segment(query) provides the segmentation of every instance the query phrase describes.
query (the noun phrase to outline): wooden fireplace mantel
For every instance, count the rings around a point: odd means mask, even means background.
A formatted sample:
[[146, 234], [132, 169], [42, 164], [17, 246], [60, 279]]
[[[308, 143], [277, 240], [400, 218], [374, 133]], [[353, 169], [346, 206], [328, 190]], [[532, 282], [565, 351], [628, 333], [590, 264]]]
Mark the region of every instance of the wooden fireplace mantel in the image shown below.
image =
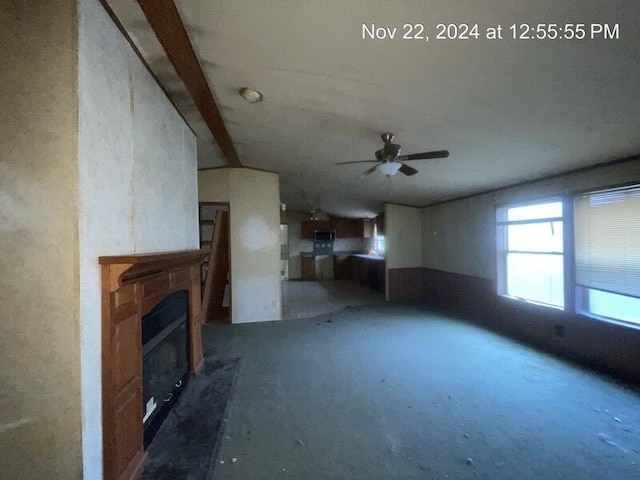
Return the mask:
[[182, 251], [100, 257], [102, 284], [102, 386], [103, 412], [104, 478], [108, 480], [127, 480], [137, 478], [141, 472], [146, 457], [143, 444], [143, 423], [142, 418], [143, 404], [142, 353], [142, 317], [153, 309], [166, 296], [178, 291], [185, 290], [189, 292], [189, 366], [192, 374], [196, 374], [203, 362], [200, 312], [201, 298], [200, 266], [208, 250], [187, 250]]

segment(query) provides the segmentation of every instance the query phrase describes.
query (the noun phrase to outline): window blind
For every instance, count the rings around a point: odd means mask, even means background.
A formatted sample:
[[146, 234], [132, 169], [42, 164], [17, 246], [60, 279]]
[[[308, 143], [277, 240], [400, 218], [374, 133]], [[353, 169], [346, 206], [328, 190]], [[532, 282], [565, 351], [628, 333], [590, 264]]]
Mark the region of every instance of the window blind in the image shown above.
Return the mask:
[[593, 193], [580, 196], [575, 199], [574, 221], [575, 225], [575, 239], [576, 285], [640, 298], [640, 185], [631, 188], [619, 189]]

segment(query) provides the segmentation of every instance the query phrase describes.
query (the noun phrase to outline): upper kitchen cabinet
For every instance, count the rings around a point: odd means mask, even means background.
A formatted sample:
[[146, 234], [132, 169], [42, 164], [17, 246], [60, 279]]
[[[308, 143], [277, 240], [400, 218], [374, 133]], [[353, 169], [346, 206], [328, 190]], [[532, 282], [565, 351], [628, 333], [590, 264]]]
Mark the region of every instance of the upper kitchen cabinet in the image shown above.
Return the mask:
[[316, 230], [321, 231], [326, 231], [333, 230], [332, 222], [328, 221], [318, 221], [311, 220], [307, 221], [303, 221], [301, 224], [301, 238], [306, 239], [314, 240], [314, 233]]
[[335, 231], [336, 238], [354, 238], [358, 236], [358, 232], [357, 228], [356, 221], [351, 219], [337, 218], [332, 220], [333, 227]]
[[356, 219], [334, 218], [330, 221], [305, 221], [301, 223], [301, 238], [306, 239], [314, 240], [314, 231], [335, 231], [336, 238], [363, 238], [367, 239], [373, 237], [373, 220], [369, 219]]
[[370, 219], [360, 219], [356, 220], [357, 238], [363, 238], [368, 239], [373, 237], [373, 221]]

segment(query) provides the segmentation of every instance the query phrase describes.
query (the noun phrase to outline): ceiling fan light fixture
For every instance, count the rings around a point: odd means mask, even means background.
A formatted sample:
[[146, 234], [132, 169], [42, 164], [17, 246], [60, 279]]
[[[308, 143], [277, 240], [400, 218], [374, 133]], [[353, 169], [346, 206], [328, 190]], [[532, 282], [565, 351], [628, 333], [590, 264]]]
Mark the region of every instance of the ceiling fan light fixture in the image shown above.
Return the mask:
[[246, 87], [244, 87], [239, 90], [239, 94], [249, 103], [257, 103], [263, 101], [263, 95], [259, 91]]
[[379, 164], [375, 169], [380, 173], [386, 176], [392, 176], [396, 174], [403, 165], [399, 162], [387, 162]]

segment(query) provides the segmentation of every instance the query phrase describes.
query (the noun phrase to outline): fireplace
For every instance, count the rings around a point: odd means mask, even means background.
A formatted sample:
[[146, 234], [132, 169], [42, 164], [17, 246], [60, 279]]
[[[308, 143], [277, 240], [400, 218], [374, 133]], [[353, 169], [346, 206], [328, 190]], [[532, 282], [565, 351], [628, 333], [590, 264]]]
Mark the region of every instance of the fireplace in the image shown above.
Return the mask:
[[142, 317], [143, 400], [144, 448], [150, 444], [158, 429], [177, 400], [189, 378], [188, 347], [188, 312], [189, 300], [187, 290], [182, 290], [167, 296], [150, 312]]
[[139, 477], [146, 458], [145, 449], [190, 376], [197, 373], [203, 362], [201, 334], [200, 301], [201, 290], [200, 267], [204, 256], [209, 252], [202, 250], [183, 251], [149, 254], [100, 257], [102, 284], [102, 401], [104, 478], [111, 480], [131, 480]]

